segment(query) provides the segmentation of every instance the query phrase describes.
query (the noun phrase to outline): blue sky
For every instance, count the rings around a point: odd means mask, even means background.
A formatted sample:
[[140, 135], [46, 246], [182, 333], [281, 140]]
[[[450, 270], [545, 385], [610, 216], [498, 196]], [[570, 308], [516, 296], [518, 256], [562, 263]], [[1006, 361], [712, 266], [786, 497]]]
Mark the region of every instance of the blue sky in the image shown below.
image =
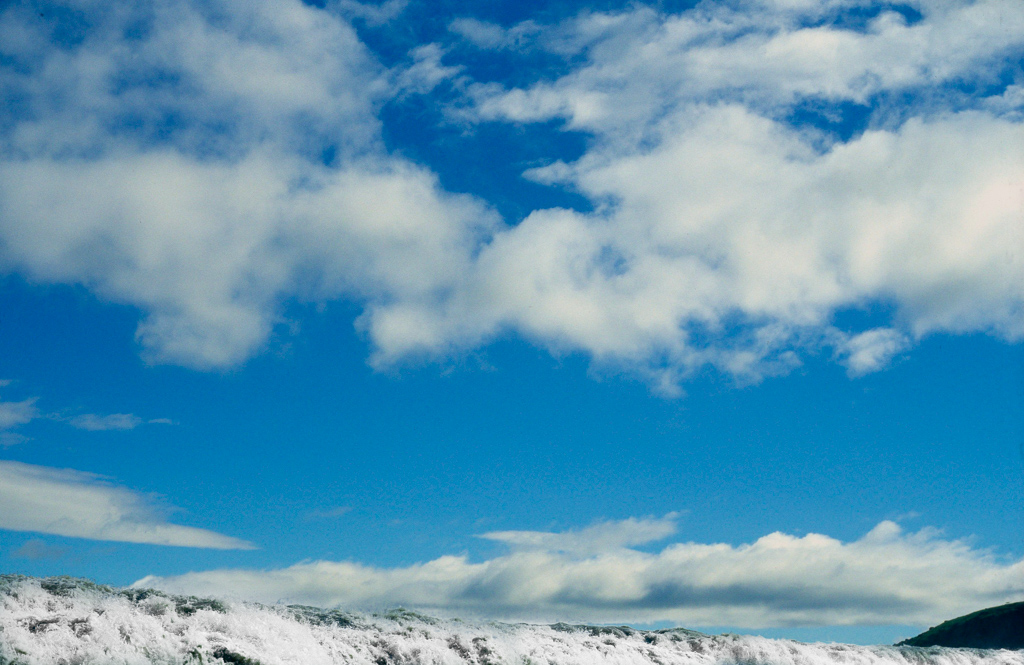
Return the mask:
[[0, 270], [0, 564], [5, 572], [80, 575], [115, 584], [143, 583], [182, 592], [371, 609], [402, 604], [437, 613], [545, 621], [570, 620], [750, 630], [809, 639], [890, 640], [949, 617], [1024, 595], [1024, 222], [1024, 8], [1015, 0], [881, 4], [862, 1], [726, 3], [407, 3], [170, 1], [113, 6], [86, 2], [6, 4], [0, 14]]

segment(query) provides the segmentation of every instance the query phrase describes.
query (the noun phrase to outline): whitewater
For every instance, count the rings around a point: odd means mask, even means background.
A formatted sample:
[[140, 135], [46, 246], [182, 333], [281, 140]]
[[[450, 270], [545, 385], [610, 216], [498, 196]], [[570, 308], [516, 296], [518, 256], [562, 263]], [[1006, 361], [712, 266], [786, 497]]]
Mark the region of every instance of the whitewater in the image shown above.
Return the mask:
[[684, 629], [645, 631], [622, 627], [518, 624], [437, 619], [402, 610], [378, 614], [362, 614], [300, 606], [273, 606], [171, 595], [152, 590], [115, 588], [69, 578], [38, 579], [19, 576], [0, 576], [0, 665], [172, 664], [217, 665], [337, 664], [398, 665], [587, 665], [591, 664], [640, 665], [700, 664], [769, 665], [863, 664], [886, 663], [965, 665], [980, 663], [1024, 665], [1024, 651], [812, 644], [739, 635], [708, 635]]

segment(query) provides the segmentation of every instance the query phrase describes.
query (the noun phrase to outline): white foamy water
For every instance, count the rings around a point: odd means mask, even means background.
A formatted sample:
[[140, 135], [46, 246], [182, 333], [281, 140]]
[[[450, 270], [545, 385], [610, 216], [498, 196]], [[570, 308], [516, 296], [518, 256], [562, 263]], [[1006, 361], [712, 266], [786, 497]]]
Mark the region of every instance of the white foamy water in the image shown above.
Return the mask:
[[238, 663], [324, 665], [345, 663], [375, 665], [443, 664], [448, 665], [588, 665], [592, 664], [639, 665], [697, 664], [780, 665], [903, 663], [919, 665], [982, 663], [1024, 665], [1024, 651], [1010, 651], [817, 644], [734, 635], [710, 636], [681, 629], [650, 631], [588, 626], [507, 624], [440, 620], [400, 611], [380, 615], [358, 614], [296, 606], [267, 606], [244, 603], [230, 603], [131, 589], [116, 589], [65, 578], [39, 579], [0, 576], [0, 665], [169, 664], [205, 664]]

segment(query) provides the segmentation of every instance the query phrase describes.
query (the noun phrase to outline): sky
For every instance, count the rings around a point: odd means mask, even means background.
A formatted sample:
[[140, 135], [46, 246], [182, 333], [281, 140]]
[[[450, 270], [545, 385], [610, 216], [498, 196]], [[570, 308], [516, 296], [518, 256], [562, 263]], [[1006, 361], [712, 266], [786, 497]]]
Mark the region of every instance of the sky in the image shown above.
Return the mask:
[[374, 610], [399, 606], [450, 616], [729, 630], [813, 640], [888, 642], [965, 612], [1024, 598], [1024, 7], [1018, 0], [623, 2], [164, 0], [128, 3], [69, 0], [0, 4], [0, 559], [3, 573], [84, 576], [101, 582], [242, 599]]

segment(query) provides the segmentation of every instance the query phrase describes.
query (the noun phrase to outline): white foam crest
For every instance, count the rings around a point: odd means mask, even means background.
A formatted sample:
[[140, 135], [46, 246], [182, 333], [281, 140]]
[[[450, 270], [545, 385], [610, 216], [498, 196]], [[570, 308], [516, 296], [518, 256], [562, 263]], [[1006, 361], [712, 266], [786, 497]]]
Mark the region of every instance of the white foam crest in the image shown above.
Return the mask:
[[867, 665], [878, 663], [956, 665], [1024, 665], [1024, 651], [1010, 651], [817, 644], [734, 635], [710, 636], [682, 629], [654, 631], [589, 626], [506, 624], [434, 619], [403, 611], [369, 615], [302, 607], [231, 603], [131, 589], [121, 590], [66, 578], [37, 579], [8, 575], [0, 578], [0, 665], [105, 664], [218, 664], [222, 663], [327, 665], [339, 663], [377, 665], [590, 665], [602, 662], [615, 665], [722, 664], [809, 665], [832, 663]]

